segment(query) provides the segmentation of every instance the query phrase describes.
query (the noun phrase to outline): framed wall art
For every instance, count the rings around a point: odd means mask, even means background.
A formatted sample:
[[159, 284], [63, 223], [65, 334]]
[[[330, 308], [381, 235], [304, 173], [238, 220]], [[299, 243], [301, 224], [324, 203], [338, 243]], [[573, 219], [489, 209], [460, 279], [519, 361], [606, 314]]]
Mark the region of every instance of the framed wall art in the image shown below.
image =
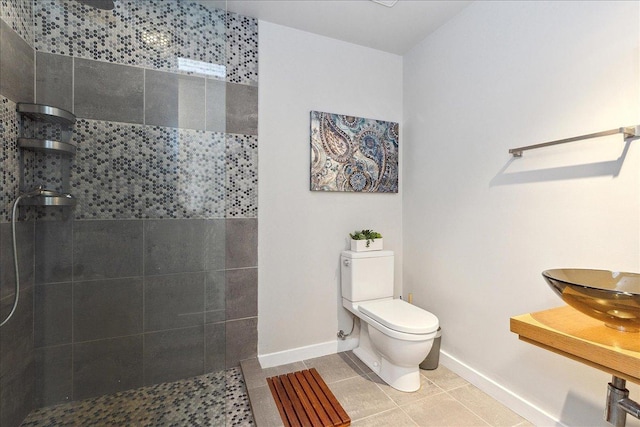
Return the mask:
[[399, 123], [316, 111], [311, 111], [311, 169], [310, 190], [316, 191], [363, 192], [398, 193], [398, 155]]

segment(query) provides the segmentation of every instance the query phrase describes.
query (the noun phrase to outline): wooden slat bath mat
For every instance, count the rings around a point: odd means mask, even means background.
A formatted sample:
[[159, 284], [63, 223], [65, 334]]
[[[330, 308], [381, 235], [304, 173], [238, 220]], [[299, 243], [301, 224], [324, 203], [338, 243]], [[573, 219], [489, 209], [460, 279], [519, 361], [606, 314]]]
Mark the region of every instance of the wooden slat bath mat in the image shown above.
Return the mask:
[[310, 426], [314, 427], [349, 426], [351, 422], [350, 418], [332, 393], [315, 368], [277, 376], [266, 379], [277, 406], [285, 427]]

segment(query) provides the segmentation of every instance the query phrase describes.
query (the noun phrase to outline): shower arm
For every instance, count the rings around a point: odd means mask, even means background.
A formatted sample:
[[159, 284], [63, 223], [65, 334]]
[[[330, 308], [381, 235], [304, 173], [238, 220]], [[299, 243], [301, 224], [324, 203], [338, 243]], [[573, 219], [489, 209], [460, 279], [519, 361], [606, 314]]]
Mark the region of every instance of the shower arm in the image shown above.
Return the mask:
[[546, 147], [556, 145], [577, 141], [583, 140], [618, 134], [623, 134], [625, 142], [635, 139], [640, 138], [640, 125], [634, 126], [622, 127], [605, 131], [574, 137], [564, 139], [556, 140], [538, 144], [509, 149], [509, 154], [511, 154], [517, 158], [522, 157], [523, 151]]

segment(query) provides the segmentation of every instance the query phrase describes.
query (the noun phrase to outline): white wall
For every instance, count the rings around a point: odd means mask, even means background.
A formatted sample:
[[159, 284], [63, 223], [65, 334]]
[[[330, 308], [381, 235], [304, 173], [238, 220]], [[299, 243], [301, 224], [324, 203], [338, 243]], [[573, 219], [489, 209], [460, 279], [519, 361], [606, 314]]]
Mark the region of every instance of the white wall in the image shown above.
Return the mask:
[[[547, 425], [555, 419], [572, 426], [606, 425], [602, 418], [608, 375], [520, 341], [509, 329], [510, 316], [563, 305], [547, 286], [539, 273], [545, 269], [559, 267], [597, 268], [638, 272], [640, 268], [640, 209], [639, 166], [640, 140], [631, 143], [624, 161], [616, 161], [625, 149], [620, 136], [525, 152], [524, 158], [513, 160], [507, 152], [510, 148], [640, 123], [639, 45], [640, 25], [639, 2], [476, 2], [404, 56], [404, 194], [403, 198], [404, 292], [414, 292], [414, 302], [438, 315], [443, 329], [442, 350], [543, 411], [528, 414], [536, 424]], [[640, 400], [640, 387], [629, 384], [632, 399]], [[628, 425], [638, 425], [637, 420], [628, 419]]]
[[[367, 194], [311, 192], [309, 188], [310, 148], [310, 110], [316, 110], [400, 122], [402, 118], [402, 57], [265, 22], [260, 20], [259, 43], [260, 66], [259, 75], [259, 245], [258, 356], [294, 351], [293, 357], [315, 355], [336, 350], [336, 334], [339, 329], [349, 330], [352, 319], [342, 307], [340, 297], [339, 262], [340, 251], [347, 248], [347, 235], [356, 229], [373, 228], [383, 233], [386, 248], [396, 251], [396, 290], [400, 291], [402, 261], [401, 194]], [[315, 346], [310, 352], [294, 352], [300, 347]], [[403, 149], [401, 136], [400, 155]]]

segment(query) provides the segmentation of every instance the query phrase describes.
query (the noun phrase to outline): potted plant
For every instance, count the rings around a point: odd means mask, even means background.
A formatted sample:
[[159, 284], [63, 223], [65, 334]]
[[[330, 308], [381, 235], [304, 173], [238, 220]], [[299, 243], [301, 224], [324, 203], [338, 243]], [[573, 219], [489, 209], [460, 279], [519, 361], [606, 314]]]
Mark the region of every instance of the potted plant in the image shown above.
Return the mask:
[[373, 230], [363, 229], [364, 230], [354, 232], [349, 234], [351, 238], [351, 250], [358, 252], [367, 251], [382, 250], [383, 246], [383, 240], [381, 234]]

